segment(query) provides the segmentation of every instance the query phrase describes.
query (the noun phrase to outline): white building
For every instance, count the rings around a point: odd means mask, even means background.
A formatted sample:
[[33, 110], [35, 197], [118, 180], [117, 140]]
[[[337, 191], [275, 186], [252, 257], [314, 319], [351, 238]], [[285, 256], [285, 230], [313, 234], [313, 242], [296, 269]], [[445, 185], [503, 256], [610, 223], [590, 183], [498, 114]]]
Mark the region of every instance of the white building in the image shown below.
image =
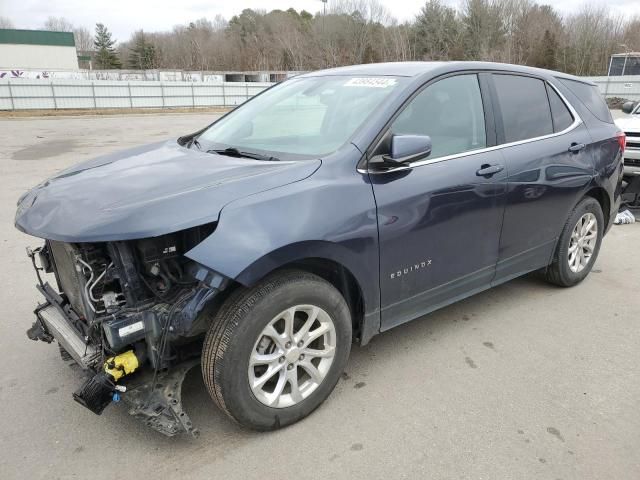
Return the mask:
[[73, 33], [33, 30], [0, 29], [0, 72], [8, 72], [26, 69], [46, 71], [51, 70], [78, 70], [78, 60]]

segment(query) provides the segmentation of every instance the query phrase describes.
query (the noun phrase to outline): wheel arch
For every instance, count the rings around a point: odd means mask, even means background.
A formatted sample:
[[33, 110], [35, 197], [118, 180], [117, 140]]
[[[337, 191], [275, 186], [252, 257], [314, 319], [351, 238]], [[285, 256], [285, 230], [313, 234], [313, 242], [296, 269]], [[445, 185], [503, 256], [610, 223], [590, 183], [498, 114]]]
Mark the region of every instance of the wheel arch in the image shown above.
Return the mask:
[[347, 259], [331, 248], [330, 242], [301, 242], [303, 245], [291, 245], [279, 249], [261, 258], [242, 271], [235, 280], [245, 287], [251, 287], [275, 271], [286, 269], [294, 269], [311, 273], [319, 276], [336, 288], [344, 297], [349, 307], [352, 319], [353, 335], [354, 340], [361, 340], [365, 319], [369, 317], [365, 314], [373, 305], [374, 301], [371, 297], [371, 285], [366, 284], [354, 265], [349, 265]]
[[595, 199], [600, 205], [603, 213], [604, 219], [604, 225], [603, 232], [609, 223], [612, 212], [611, 211], [611, 202], [609, 196], [607, 192], [603, 187], [599, 186], [594, 186], [588, 190], [585, 194], [583, 198], [590, 197]]
[[313, 257], [295, 261], [281, 267], [282, 268], [292, 268], [308, 272], [317, 275], [335, 287], [342, 295], [345, 299], [350, 310], [352, 323], [353, 338], [357, 339], [361, 338], [362, 326], [364, 319], [365, 304], [361, 286], [356, 278], [350, 270], [343, 265], [333, 260], [323, 258]]

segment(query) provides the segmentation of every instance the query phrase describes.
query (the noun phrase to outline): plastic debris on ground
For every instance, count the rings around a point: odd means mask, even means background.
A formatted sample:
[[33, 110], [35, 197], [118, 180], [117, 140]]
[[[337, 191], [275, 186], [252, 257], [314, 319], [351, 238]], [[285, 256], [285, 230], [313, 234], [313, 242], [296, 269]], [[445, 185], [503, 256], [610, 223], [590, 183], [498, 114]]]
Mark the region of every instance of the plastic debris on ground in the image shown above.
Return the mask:
[[618, 213], [614, 221], [614, 224], [618, 225], [623, 224], [631, 224], [636, 222], [636, 220], [634, 216], [631, 212], [630, 210], [626, 209], [619, 212]]

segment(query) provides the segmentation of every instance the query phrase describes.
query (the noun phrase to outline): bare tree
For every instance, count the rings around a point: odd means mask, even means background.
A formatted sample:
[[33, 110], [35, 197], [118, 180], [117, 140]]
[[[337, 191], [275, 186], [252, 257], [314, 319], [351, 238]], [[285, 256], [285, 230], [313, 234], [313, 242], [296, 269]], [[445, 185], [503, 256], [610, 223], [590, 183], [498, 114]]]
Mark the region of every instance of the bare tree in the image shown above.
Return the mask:
[[42, 27], [46, 30], [62, 32], [72, 32], [74, 35], [74, 39], [77, 51], [85, 52], [93, 50], [93, 36], [87, 28], [74, 26], [72, 22], [63, 17], [59, 17], [49, 16]]
[[73, 24], [64, 17], [59, 17], [49, 16], [42, 27], [46, 30], [64, 32], [73, 32]]
[[82, 27], [74, 27], [73, 30], [75, 43], [77, 51], [87, 52], [93, 50], [93, 36], [90, 31], [86, 28]]
[[13, 22], [8, 17], [0, 16], [0, 28], [7, 29], [11, 29], [15, 28]]
[[[378, 0], [332, 0], [326, 15], [292, 9], [267, 11], [246, 9], [228, 21], [219, 16], [213, 19], [198, 19], [185, 25], [176, 25], [170, 31], [144, 32], [145, 42], [153, 53], [153, 63], [157, 68], [195, 70], [303, 70], [380, 61], [421, 60], [456, 60], [460, 59], [498, 61], [555, 68], [580, 75], [605, 74], [610, 54], [620, 51], [623, 42], [631, 49], [640, 50], [640, 17], [625, 19], [615, 15], [606, 7], [585, 3], [576, 13], [564, 17], [551, 5], [539, 4], [537, 0], [460, 0], [455, 9], [447, 0], [427, 0], [414, 21], [400, 24]], [[118, 50], [122, 64], [135, 65], [129, 58], [136, 41], [135, 33], [128, 42], [121, 43]], [[48, 24], [56, 28], [74, 27], [63, 19], [53, 18]], [[78, 29], [73, 29], [80, 46]]]
[[595, 6], [591, 4], [585, 4], [579, 12], [567, 18], [565, 24], [563, 43], [563, 69], [579, 75], [590, 75], [602, 73], [610, 54], [614, 52], [622, 40], [624, 33], [624, 24], [621, 18], [611, 14], [605, 6]]
[[635, 51], [640, 51], [640, 15], [636, 15], [636, 16], [629, 19], [625, 26], [623, 37], [623, 43], [628, 46], [629, 49]]

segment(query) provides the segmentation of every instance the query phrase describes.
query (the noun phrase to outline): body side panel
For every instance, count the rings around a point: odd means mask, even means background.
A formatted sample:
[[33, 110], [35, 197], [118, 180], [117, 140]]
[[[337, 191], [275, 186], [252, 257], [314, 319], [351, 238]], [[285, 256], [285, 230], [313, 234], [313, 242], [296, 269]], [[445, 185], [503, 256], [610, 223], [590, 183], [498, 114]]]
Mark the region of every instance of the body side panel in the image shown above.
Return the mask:
[[609, 203], [609, 222], [606, 226], [605, 233], [610, 228], [617, 213], [621, 201], [622, 179], [624, 166], [623, 157], [615, 134], [620, 130], [614, 123], [603, 122], [594, 116], [571, 90], [561, 82], [551, 79], [554, 85], [572, 104], [583, 120], [591, 138], [591, 142], [588, 146], [593, 158], [594, 176], [591, 186], [601, 188], [606, 192]]
[[496, 273], [496, 282], [502, 277], [512, 277], [518, 274], [546, 266], [549, 262], [559, 236], [569, 213], [587, 190], [592, 181], [594, 174], [592, 153], [588, 147], [575, 155], [567, 150], [572, 143], [590, 144], [590, 139], [584, 125], [579, 125], [576, 129], [566, 134], [529, 143], [505, 148], [502, 152], [509, 171], [507, 182], [507, 198], [500, 247], [500, 253]]
[[347, 150], [323, 161], [323, 166], [312, 176], [302, 181], [246, 197], [230, 203], [222, 210], [216, 231], [185, 255], [190, 258], [249, 287], [275, 269], [294, 261], [309, 258], [325, 258], [339, 263], [349, 270], [359, 283], [365, 304], [365, 316], [379, 313], [378, 242], [374, 197], [367, 176], [356, 172], [355, 167], [361, 154], [352, 144]]
[[488, 180], [477, 176], [476, 171], [486, 164], [502, 164], [501, 152], [489, 151], [416, 167], [409, 171], [372, 176], [377, 205], [380, 234], [380, 245], [382, 325], [385, 330], [422, 315], [467, 293], [488, 287], [494, 275], [504, 206], [505, 171]]
[[[558, 239], [570, 211], [587, 191], [594, 177], [594, 164], [591, 146], [591, 138], [582, 118], [582, 113], [561, 90], [580, 119], [568, 131], [551, 134], [545, 137], [505, 146], [500, 149], [508, 169], [506, 206], [500, 244], [500, 253], [493, 285], [546, 266], [550, 262]], [[558, 90], [557, 82], [545, 71], [533, 72], [504, 72], [516, 74], [523, 73], [551, 84]], [[504, 120], [499, 114], [497, 119], [500, 141], [505, 142], [503, 124]], [[500, 112], [498, 94], [493, 82], [494, 110]], [[569, 152], [569, 146], [583, 143], [585, 148], [576, 153]]]

